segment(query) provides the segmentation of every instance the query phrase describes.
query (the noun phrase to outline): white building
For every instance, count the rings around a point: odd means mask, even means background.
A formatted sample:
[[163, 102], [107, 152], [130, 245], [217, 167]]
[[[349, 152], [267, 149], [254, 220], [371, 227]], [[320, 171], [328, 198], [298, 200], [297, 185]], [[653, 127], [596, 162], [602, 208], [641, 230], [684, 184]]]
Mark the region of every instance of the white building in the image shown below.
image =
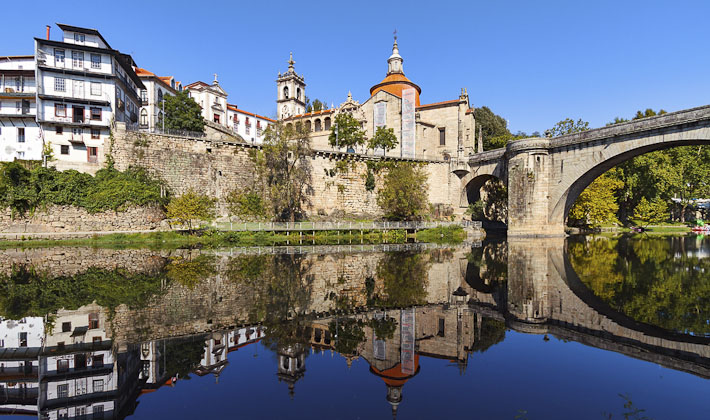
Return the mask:
[[42, 127], [45, 141], [52, 145], [58, 169], [75, 169], [92, 173], [102, 166], [104, 158], [104, 148], [113, 121], [124, 122], [130, 125], [138, 123], [138, 114], [140, 106], [139, 92], [144, 86], [134, 71], [135, 63], [130, 56], [113, 49], [97, 30], [57, 24], [63, 32], [62, 41], [35, 38], [35, 50], [37, 93], [37, 120]]
[[145, 69], [137, 68], [136, 73], [144, 84], [145, 88], [140, 91], [141, 105], [139, 117], [139, 127], [142, 129], [161, 129], [163, 121], [163, 98], [167, 95], [173, 95], [182, 90], [182, 84], [176, 80], [171, 76], [164, 77], [158, 76], [151, 72]]
[[264, 139], [264, 130], [270, 125], [276, 122], [275, 120], [239, 109], [236, 105], [228, 104], [227, 109], [227, 113], [229, 128], [235, 133], [242, 137], [247, 143], [254, 144], [262, 144]]
[[38, 359], [43, 344], [44, 330], [43, 317], [27, 317], [20, 320], [10, 320], [0, 319], [0, 414], [16, 414], [37, 415], [37, 406], [36, 402], [39, 394], [38, 367]]
[[34, 56], [10, 56], [0, 57], [0, 161], [27, 160], [42, 160], [43, 143], [39, 127], [36, 121], [36, 98], [35, 67]]
[[190, 84], [184, 87], [189, 90], [189, 95], [202, 109], [202, 115], [205, 120], [228, 127], [227, 118], [227, 94], [219, 85], [216, 74], [212, 85], [199, 81]]

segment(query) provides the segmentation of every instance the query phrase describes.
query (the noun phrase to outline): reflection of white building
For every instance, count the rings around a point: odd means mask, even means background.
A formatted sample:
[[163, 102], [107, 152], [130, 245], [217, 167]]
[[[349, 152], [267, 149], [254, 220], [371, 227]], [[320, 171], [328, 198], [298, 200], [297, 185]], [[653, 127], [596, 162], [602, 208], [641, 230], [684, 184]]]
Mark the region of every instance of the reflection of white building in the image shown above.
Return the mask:
[[204, 354], [199, 367], [195, 370], [196, 375], [203, 376], [212, 373], [217, 381], [222, 371], [228, 363], [227, 356], [229, 352], [235, 351], [247, 345], [258, 342], [265, 336], [265, 328], [261, 326], [247, 327], [234, 330], [217, 332], [210, 333], [206, 338]]
[[0, 319], [0, 414], [16, 414], [37, 415], [37, 400], [39, 393], [38, 370], [38, 361], [42, 346], [44, 333], [44, 323], [42, 317], [27, 317], [18, 321]]
[[41, 160], [43, 144], [39, 127], [36, 121], [36, 98], [35, 67], [34, 56], [20, 56], [0, 57], [0, 161], [12, 161], [16, 159], [35, 160]]

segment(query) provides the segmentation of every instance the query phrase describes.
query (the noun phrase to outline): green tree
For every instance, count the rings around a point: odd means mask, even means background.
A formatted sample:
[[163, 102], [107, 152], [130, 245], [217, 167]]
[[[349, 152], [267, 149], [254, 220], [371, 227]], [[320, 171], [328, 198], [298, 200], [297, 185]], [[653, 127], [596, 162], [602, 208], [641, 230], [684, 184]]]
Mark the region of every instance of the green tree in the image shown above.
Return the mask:
[[270, 213], [263, 196], [257, 190], [252, 188], [240, 189], [237, 188], [229, 193], [226, 198], [227, 205], [230, 215], [236, 216], [243, 220], [261, 220], [267, 218]]
[[361, 123], [350, 114], [348, 113], [340, 113], [335, 117], [334, 122], [331, 128], [331, 132], [329, 136], [329, 144], [334, 147], [344, 147], [347, 149], [353, 148], [364, 144], [366, 140], [365, 133], [361, 127]]
[[368, 144], [368, 148], [373, 150], [380, 149], [384, 150], [385, 153], [395, 148], [398, 144], [398, 142], [393, 129], [392, 128], [378, 127], [373, 138], [369, 139]]
[[476, 123], [476, 135], [477, 137], [479, 126], [483, 137], [483, 146], [484, 150], [490, 150], [502, 147], [513, 137], [507, 127], [507, 121], [502, 117], [494, 113], [486, 106], [474, 109], [474, 116]]
[[167, 206], [167, 217], [176, 221], [181, 225], [188, 226], [189, 231], [193, 231], [193, 220], [197, 220], [208, 221], [213, 219], [215, 214], [215, 204], [216, 200], [204, 195], [199, 194], [193, 190], [189, 190], [181, 196], [173, 198]]
[[546, 137], [556, 137], [564, 135], [569, 134], [585, 131], [589, 129], [589, 123], [580, 119], [576, 121], [569, 118], [565, 118], [567, 119], [560, 121], [553, 127], [546, 132]]
[[252, 152], [251, 158], [255, 166], [261, 187], [266, 192], [265, 196], [271, 205], [271, 214], [278, 220], [294, 221], [304, 215], [303, 207], [309, 203], [309, 196], [313, 191], [311, 175], [311, 161], [312, 152], [307, 131], [301, 126], [284, 125], [279, 122], [268, 127], [264, 132], [265, 136], [263, 145], [261, 150]]
[[197, 132], [204, 132], [204, 128], [205, 122], [202, 116], [202, 109], [188, 94], [187, 90], [183, 90], [174, 95], [168, 95], [164, 96], [165, 120], [165, 127], [169, 129], [194, 131]]
[[583, 223], [592, 227], [597, 227], [606, 222], [617, 222], [616, 213], [618, 209], [618, 205], [616, 202], [615, 192], [623, 187], [623, 182], [614, 178], [607, 174], [603, 174], [593, 182], [582, 192], [573, 205], [569, 213], [569, 218], [580, 221]]
[[388, 165], [382, 186], [377, 193], [377, 203], [384, 210], [386, 219], [407, 220], [420, 218], [428, 208], [427, 186], [427, 174], [421, 165], [409, 162], [393, 162]]
[[638, 220], [644, 223], [644, 227], [652, 223], [660, 223], [666, 221], [669, 215], [667, 203], [663, 200], [657, 197], [650, 201], [643, 197], [634, 211], [634, 217]]
[[306, 112], [308, 113], [322, 110], [327, 109], [327, 104], [326, 106], [327, 101], [322, 101], [318, 99], [313, 100], [312, 103], [306, 95], [305, 99], [306, 107]]

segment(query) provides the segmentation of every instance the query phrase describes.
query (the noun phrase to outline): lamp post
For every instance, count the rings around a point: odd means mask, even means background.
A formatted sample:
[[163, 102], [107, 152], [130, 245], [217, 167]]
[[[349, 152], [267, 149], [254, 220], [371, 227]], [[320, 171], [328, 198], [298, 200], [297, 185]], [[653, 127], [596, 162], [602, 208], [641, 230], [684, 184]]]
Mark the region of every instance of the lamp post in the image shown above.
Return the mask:
[[164, 134], [165, 132], [165, 110], [164, 108], [165, 98], [163, 94], [162, 101], [162, 130]]

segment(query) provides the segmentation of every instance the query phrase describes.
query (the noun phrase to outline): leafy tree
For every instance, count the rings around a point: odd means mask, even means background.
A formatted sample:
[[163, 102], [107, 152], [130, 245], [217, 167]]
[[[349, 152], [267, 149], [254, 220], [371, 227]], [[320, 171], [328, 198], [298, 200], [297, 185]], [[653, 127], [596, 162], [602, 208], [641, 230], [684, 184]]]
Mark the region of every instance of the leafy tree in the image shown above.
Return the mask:
[[279, 122], [268, 127], [265, 131], [264, 143], [261, 150], [252, 152], [251, 158], [255, 166], [261, 187], [265, 192], [271, 207], [270, 213], [278, 220], [294, 221], [304, 215], [303, 207], [309, 203], [309, 196], [313, 191], [311, 175], [311, 161], [312, 152], [307, 131], [301, 126], [284, 125]]
[[654, 116], [662, 115], [667, 113], [666, 111], [662, 109], [657, 112], [650, 108], [648, 108], [644, 111], [637, 111], [637, 112], [633, 118], [633, 120], [636, 120]]
[[193, 220], [199, 220], [208, 221], [214, 219], [215, 204], [216, 200], [204, 195], [199, 194], [193, 190], [189, 190], [181, 196], [173, 198], [167, 206], [167, 218], [176, 220], [181, 225], [187, 225], [189, 230], [193, 231]]
[[172, 282], [176, 282], [190, 289], [194, 289], [195, 286], [199, 284], [207, 278], [215, 275], [217, 271], [215, 267], [215, 257], [211, 255], [200, 255], [194, 258], [172, 257], [166, 268], [166, 276]]
[[486, 106], [474, 109], [474, 116], [476, 123], [476, 135], [478, 135], [478, 127], [480, 127], [483, 138], [483, 144], [484, 150], [489, 150], [504, 147], [507, 142], [513, 138], [513, 136], [508, 129], [506, 120], [502, 117], [494, 113]]
[[230, 214], [238, 217], [242, 220], [259, 220], [267, 218], [270, 213], [263, 197], [256, 189], [246, 188], [248, 189], [236, 189], [232, 191], [227, 195], [226, 199], [228, 210]]
[[329, 144], [334, 147], [344, 147], [347, 149], [353, 148], [364, 144], [366, 140], [365, 133], [361, 126], [360, 122], [348, 113], [340, 113], [335, 117], [334, 122], [331, 128], [331, 132], [329, 136]]
[[426, 254], [406, 252], [387, 253], [380, 261], [377, 266], [376, 272], [384, 287], [383, 294], [375, 294], [368, 297], [368, 306], [375, 306], [401, 308], [424, 304], [426, 300], [426, 289], [429, 265]]
[[606, 222], [617, 222], [616, 213], [618, 209], [618, 205], [615, 198], [615, 192], [623, 187], [623, 182], [614, 178], [607, 174], [603, 174], [588, 186], [579, 196], [570, 210], [569, 217], [571, 219], [577, 220], [592, 227], [597, 227]]
[[634, 217], [640, 221], [645, 223], [644, 227], [652, 223], [660, 223], [666, 221], [668, 218], [668, 207], [666, 202], [658, 197], [650, 201], [643, 197], [634, 211]]
[[188, 91], [183, 90], [174, 95], [168, 95], [164, 96], [165, 106], [165, 127], [169, 129], [184, 130], [199, 132], [204, 132], [204, 128], [205, 122], [202, 116], [202, 111], [201, 106], [194, 101], [188, 94]]
[[427, 174], [421, 165], [409, 162], [393, 162], [388, 165], [382, 186], [377, 193], [377, 203], [384, 210], [386, 219], [405, 220], [420, 218], [428, 208], [427, 186]]
[[167, 374], [171, 376], [180, 378], [182, 380], [187, 380], [191, 379], [189, 375], [192, 372], [199, 366], [204, 355], [205, 339], [204, 335], [200, 335], [183, 338], [179, 338], [169, 339], [165, 341], [165, 346], [161, 348], [165, 361], [165, 369]]
[[556, 137], [564, 135], [569, 134], [585, 131], [589, 129], [589, 123], [580, 119], [576, 121], [569, 118], [565, 118], [567, 119], [560, 121], [553, 127], [546, 132], [546, 137]]
[[318, 99], [315, 99], [315, 100], [311, 102], [309, 98], [306, 96], [305, 100], [306, 106], [306, 112], [308, 113], [322, 110], [327, 109], [327, 104], [326, 106], [327, 101], [322, 101]]
[[368, 148], [375, 150], [377, 149], [381, 149], [385, 151], [385, 153], [393, 149], [398, 145], [398, 141], [394, 132], [393, 128], [378, 127], [373, 138], [369, 139], [368, 144]]

